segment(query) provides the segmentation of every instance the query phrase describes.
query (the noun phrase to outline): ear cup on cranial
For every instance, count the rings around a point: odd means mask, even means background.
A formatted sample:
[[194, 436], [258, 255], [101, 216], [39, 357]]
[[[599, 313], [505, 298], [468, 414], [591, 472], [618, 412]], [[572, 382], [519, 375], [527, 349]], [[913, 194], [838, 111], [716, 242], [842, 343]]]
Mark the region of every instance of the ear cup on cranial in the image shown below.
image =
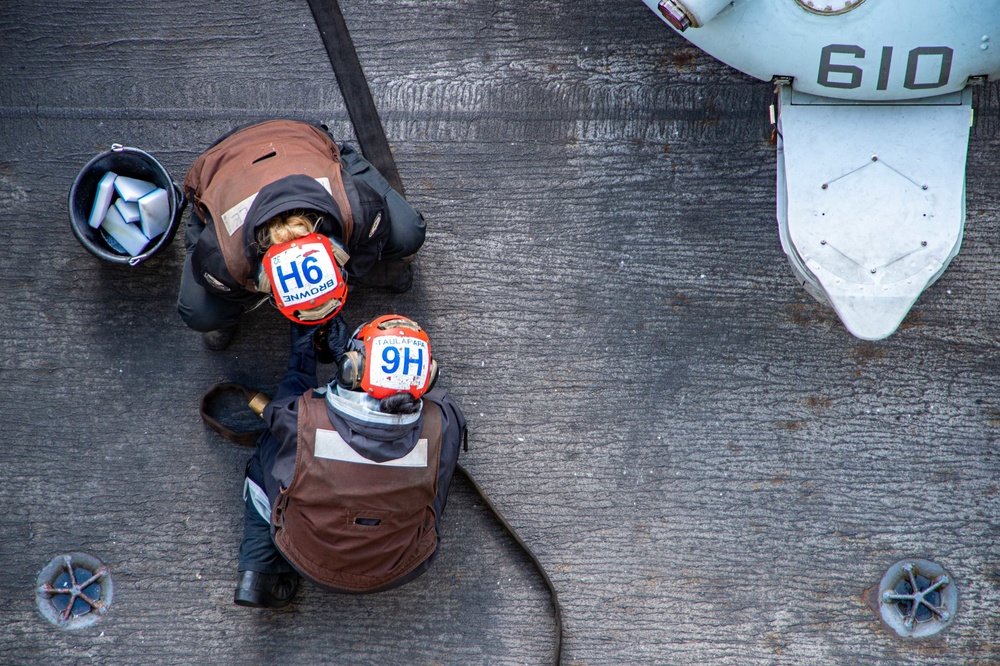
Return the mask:
[[356, 390], [360, 388], [364, 372], [365, 359], [363, 353], [359, 351], [347, 351], [343, 355], [338, 366], [337, 379], [338, 384], [350, 390]]
[[437, 380], [438, 376], [438, 365], [436, 360], [431, 359], [429, 371], [429, 379], [427, 385], [426, 391], [430, 391], [434, 386]]

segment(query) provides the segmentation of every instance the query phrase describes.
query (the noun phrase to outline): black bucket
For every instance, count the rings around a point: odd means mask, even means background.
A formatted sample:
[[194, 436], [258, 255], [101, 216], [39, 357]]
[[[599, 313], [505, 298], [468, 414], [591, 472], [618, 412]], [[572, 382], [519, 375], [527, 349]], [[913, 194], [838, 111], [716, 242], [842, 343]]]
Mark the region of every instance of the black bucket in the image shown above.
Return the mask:
[[[84, 248], [100, 259], [110, 262], [135, 266], [157, 253], [170, 244], [177, 230], [185, 204], [183, 193], [160, 163], [149, 154], [139, 149], [113, 144], [111, 149], [94, 157], [79, 173], [71, 188], [68, 203], [72, 231]], [[125, 176], [151, 182], [168, 193], [170, 221], [167, 230], [157, 238], [138, 255], [132, 256], [114, 249], [104, 238], [100, 230], [89, 227], [89, 220], [99, 182], [108, 171]]]

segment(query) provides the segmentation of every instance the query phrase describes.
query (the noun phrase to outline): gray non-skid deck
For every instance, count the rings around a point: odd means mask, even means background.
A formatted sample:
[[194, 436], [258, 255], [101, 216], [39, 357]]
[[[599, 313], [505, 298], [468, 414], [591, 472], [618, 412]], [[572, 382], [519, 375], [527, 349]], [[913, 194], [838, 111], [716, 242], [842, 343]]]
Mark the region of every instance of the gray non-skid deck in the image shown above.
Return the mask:
[[[429, 329], [446, 385], [466, 409], [472, 437], [463, 461], [540, 557], [558, 587], [565, 615], [565, 664], [994, 664], [1000, 662], [1000, 398], [997, 393], [1000, 274], [1000, 93], [995, 83], [977, 90], [968, 165], [968, 217], [963, 249], [939, 283], [922, 296], [898, 333], [882, 343], [859, 342], [796, 285], [780, 248], [774, 215], [774, 153], [767, 113], [771, 87], [725, 67], [672, 33], [638, 1], [373, 1], [342, 4], [411, 201], [425, 212], [429, 230], [413, 290], [401, 296], [356, 289], [344, 311], [351, 323], [391, 310], [412, 316]], [[461, 482], [454, 489], [445, 515], [443, 553], [431, 571], [412, 585], [378, 596], [336, 597], [305, 586], [295, 604], [279, 613], [238, 608], [231, 603], [242, 516], [240, 488], [247, 452], [203, 427], [196, 400], [211, 383], [227, 378], [272, 391], [285, 364], [288, 328], [274, 309], [251, 314], [230, 351], [209, 353], [173, 309], [183, 253], [180, 237], [161, 255], [133, 269], [100, 263], [70, 234], [65, 197], [80, 167], [115, 142], [149, 150], [179, 182], [194, 157], [229, 127], [275, 116], [315, 117], [348, 139], [352, 128], [306, 2], [38, 2], [0, 1], [0, 380], [5, 393], [0, 450], [0, 662], [7, 664], [535, 664], [549, 660], [553, 626], [547, 597], [532, 569]], [[901, 640], [881, 624], [862, 596], [894, 561], [918, 555], [943, 564], [960, 590], [959, 613], [947, 631], [923, 641]], [[111, 611], [91, 628], [68, 633], [47, 623], [34, 606], [35, 577], [50, 558], [73, 550], [92, 553], [110, 566], [116, 591]]]

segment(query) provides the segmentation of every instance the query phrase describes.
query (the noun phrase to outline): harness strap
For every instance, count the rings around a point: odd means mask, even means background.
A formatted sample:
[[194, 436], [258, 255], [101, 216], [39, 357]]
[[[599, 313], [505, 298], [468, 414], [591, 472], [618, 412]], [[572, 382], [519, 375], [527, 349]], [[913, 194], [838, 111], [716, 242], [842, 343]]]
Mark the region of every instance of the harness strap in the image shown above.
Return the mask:
[[405, 192], [378, 113], [349, 32], [337, 0], [307, 0], [323, 41], [363, 154], [401, 196]]

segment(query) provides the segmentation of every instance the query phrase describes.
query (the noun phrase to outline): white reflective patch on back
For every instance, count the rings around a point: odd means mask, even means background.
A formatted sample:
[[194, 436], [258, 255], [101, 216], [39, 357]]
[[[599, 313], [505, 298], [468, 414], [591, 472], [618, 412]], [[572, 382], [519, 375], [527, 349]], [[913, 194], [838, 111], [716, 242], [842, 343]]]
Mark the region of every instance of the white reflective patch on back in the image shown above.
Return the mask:
[[[256, 192], [238, 203], [225, 212], [222, 216], [223, 223], [230, 237], [245, 224], [246, 217], [253, 203], [259, 192]], [[333, 197], [330, 181], [327, 177], [322, 177], [314, 179]]]
[[314, 179], [321, 185], [322, 185], [331, 196], [332, 198], [332, 191], [330, 181], [327, 177], [322, 177]]
[[425, 438], [421, 438], [410, 452], [404, 457], [380, 463], [365, 458], [356, 452], [337, 432], [323, 429], [317, 429], [314, 451], [314, 457], [344, 462], [393, 467], [427, 467], [427, 447], [428, 443]]
[[222, 216], [222, 220], [230, 237], [243, 226], [248, 212], [259, 192], [251, 195], [238, 203], [227, 211]]

